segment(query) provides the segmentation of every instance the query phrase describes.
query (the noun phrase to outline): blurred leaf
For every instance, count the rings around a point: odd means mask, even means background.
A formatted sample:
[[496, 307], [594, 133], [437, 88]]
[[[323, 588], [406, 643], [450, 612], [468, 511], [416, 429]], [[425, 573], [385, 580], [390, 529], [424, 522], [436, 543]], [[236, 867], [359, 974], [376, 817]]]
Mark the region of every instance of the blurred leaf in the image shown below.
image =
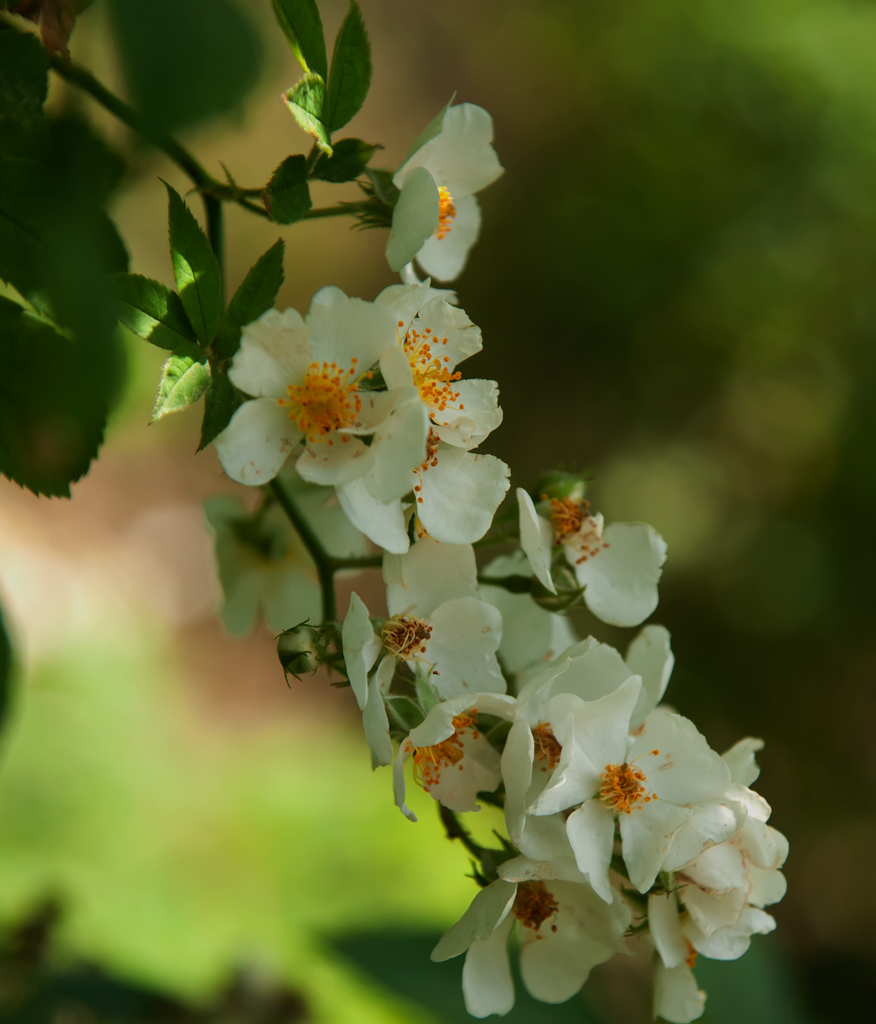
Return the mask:
[[118, 300], [117, 314], [120, 322], [137, 336], [160, 348], [194, 358], [198, 357], [198, 348], [196, 339], [179, 296], [164, 284], [137, 274], [114, 274], [111, 278], [111, 290]]
[[286, 158], [276, 169], [266, 189], [264, 196], [264, 203], [272, 219], [279, 223], [288, 224], [299, 220], [312, 206], [307, 179], [308, 173], [304, 155], [295, 155]]
[[219, 328], [223, 310], [221, 277], [218, 263], [210, 245], [194, 216], [176, 191], [166, 184], [169, 200], [169, 236], [174, 275], [180, 299], [197, 338], [203, 346], [210, 345]]
[[31, 315], [16, 303], [0, 297], [0, 473], [37, 494], [70, 497], [69, 484], [84, 475], [103, 438], [106, 416], [118, 385], [117, 349], [74, 342], [58, 333], [50, 324]]
[[216, 372], [211, 378], [205, 396], [205, 406], [198, 451], [202, 450], [214, 440], [228, 425], [234, 413], [241, 403], [233, 386], [225, 374]]
[[157, 126], [165, 130], [176, 130], [239, 109], [257, 81], [263, 62], [263, 50], [260, 38], [251, 20], [241, 12], [243, 5], [224, 0], [109, 0], [110, 21], [119, 51], [119, 61], [131, 103]]
[[315, 0], [273, 0], [274, 13], [294, 52], [305, 72], [312, 71], [319, 75], [325, 80], [328, 74], [327, 58], [322, 21]]
[[402, 696], [389, 696], [384, 699], [389, 715], [393, 722], [403, 729], [407, 734], [422, 723], [425, 717], [420, 707], [410, 698]]
[[197, 402], [204, 394], [210, 382], [210, 370], [205, 364], [184, 356], [172, 355], [164, 365], [152, 417], [153, 422], [171, 413], [180, 411]]
[[314, 137], [317, 145], [324, 153], [331, 155], [332, 149], [328, 130], [322, 119], [325, 100], [325, 83], [322, 77], [314, 73], [307, 73], [296, 84], [284, 94], [284, 99], [300, 128]]
[[751, 1024], [808, 1024], [811, 1020], [800, 1000], [790, 966], [783, 958], [780, 949], [775, 942], [755, 937], [748, 952], [736, 961], [717, 961], [697, 958], [696, 975], [698, 983], [708, 994], [704, 1018], [709, 1024], [737, 1024], [741, 1021]]
[[[430, 954], [441, 935], [384, 931], [369, 931], [333, 940], [333, 944], [342, 954], [394, 992], [421, 1005], [447, 1024], [471, 1024], [472, 1019], [465, 1009], [461, 984], [463, 956], [440, 963], [432, 963]], [[501, 1020], [516, 1024], [599, 1024], [600, 1021], [580, 995], [560, 1005], [548, 1005], [534, 1000], [520, 983], [512, 950], [512, 962], [516, 985], [515, 1007]]]
[[23, 125], [34, 124], [40, 120], [47, 91], [48, 63], [45, 51], [33, 36], [19, 32], [4, 23], [0, 23], [0, 121], [8, 118]]
[[232, 357], [237, 350], [242, 327], [256, 319], [273, 306], [284, 279], [284, 242], [279, 240], [263, 254], [250, 270], [236, 291], [224, 314], [221, 327], [215, 343], [216, 356], [221, 359]]
[[314, 165], [311, 178], [337, 183], [352, 181], [360, 175], [379, 146], [373, 145], [356, 138], [347, 138], [334, 143], [332, 156], [321, 154]]
[[11, 642], [5, 624], [2, 608], [0, 606], [0, 735], [5, 730], [10, 709], [12, 696], [13, 655]]
[[362, 106], [369, 90], [372, 74], [372, 65], [370, 45], [360, 9], [355, 0], [351, 0], [350, 8], [336, 38], [327, 90], [324, 121], [330, 133], [346, 125]]

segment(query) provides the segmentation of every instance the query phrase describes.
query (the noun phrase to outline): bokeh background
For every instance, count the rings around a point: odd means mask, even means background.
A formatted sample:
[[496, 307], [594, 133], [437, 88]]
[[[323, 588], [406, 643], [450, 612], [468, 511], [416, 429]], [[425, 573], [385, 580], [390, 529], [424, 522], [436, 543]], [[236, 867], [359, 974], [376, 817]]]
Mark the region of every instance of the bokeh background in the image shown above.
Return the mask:
[[[514, 484], [531, 485], [544, 468], [591, 469], [593, 502], [609, 519], [651, 521], [670, 543], [657, 619], [671, 630], [678, 661], [669, 696], [721, 750], [746, 733], [766, 738], [759, 789], [774, 806], [773, 823], [791, 837], [788, 897], [775, 909], [780, 928], [736, 965], [701, 964], [698, 975], [710, 994], [704, 1021], [803, 1024], [866, 1019], [876, 999], [874, 748], [876, 631], [876, 4], [861, 0], [443, 0], [361, 0], [376, 64], [372, 92], [348, 132], [386, 147], [373, 163], [394, 169], [421, 128], [452, 96], [490, 109], [506, 175], [483, 195], [484, 231], [457, 289], [486, 340], [469, 373], [499, 380], [506, 421], [486, 446], [511, 464]], [[387, 774], [372, 775], [351, 696], [318, 680], [285, 685], [266, 627], [241, 640], [224, 634], [202, 498], [235, 491], [210, 451], [197, 456], [198, 414], [189, 412], [147, 426], [162, 354], [127, 336], [128, 378], [100, 458], [69, 501], [38, 499], [0, 480], [0, 590], [22, 670], [0, 771], [0, 922], [6, 930], [0, 992], [22, 1021], [65, 1023], [185, 1020], [394, 1024], [461, 1020], [457, 967], [427, 964], [428, 939], [459, 916], [473, 891], [464, 854], [445, 841], [426, 799], [415, 827], [393, 809]], [[265, 0], [95, 0], [71, 38], [72, 56], [175, 130], [215, 175], [223, 161], [241, 185], [262, 185], [285, 155], [309, 148], [278, 97], [300, 74]], [[235, 208], [228, 211], [228, 275], [231, 286], [280, 234], [288, 245], [282, 302], [303, 309], [326, 282], [368, 299], [392, 280], [383, 258], [384, 233], [352, 231], [342, 219], [279, 228]], [[129, 171], [112, 209], [137, 271], [171, 283], [162, 177], [184, 192], [187, 180], [81, 95], [54, 80], [49, 108], [87, 117], [125, 157]], [[556, 1009], [523, 1002], [512, 1019], [632, 1024], [649, 1019], [646, 959], [598, 968], [583, 1000]], [[357, 196], [355, 185], [315, 189], [315, 206]], [[320, 0], [329, 38], [344, 14], [344, 0]], [[577, 626], [621, 645], [628, 638], [579, 614]], [[359, 592], [378, 595], [380, 580], [358, 579]]]

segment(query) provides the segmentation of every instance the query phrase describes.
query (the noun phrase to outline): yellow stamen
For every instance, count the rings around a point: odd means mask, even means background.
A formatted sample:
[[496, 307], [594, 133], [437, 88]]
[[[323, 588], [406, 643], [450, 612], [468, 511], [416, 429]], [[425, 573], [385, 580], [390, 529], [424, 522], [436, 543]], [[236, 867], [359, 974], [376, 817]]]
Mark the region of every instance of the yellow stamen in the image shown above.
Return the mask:
[[462, 770], [460, 762], [464, 756], [463, 735], [466, 731], [472, 731], [472, 739], [478, 739], [480, 734], [477, 728], [477, 709], [473, 708], [469, 712], [456, 716], [451, 720], [455, 732], [441, 743], [430, 746], [413, 748], [411, 756], [414, 763], [414, 777], [423, 788], [427, 789], [439, 783], [442, 769], [456, 767]]
[[[555, 914], [559, 910], [558, 903], [542, 881], [532, 881], [519, 884], [512, 911], [520, 923], [525, 927], [537, 932], [543, 923]], [[551, 930], [556, 932], [556, 925], [553, 925]], [[537, 938], [543, 938], [540, 934]]]
[[287, 389], [288, 397], [279, 399], [277, 404], [289, 407], [289, 417], [310, 441], [321, 441], [328, 434], [348, 426], [354, 421], [361, 409], [361, 400], [357, 394], [356, 361], [355, 357], [349, 370], [343, 373], [335, 362], [311, 363], [301, 385], [290, 384]]
[[444, 238], [451, 228], [457, 212], [452, 196], [446, 187], [440, 185], [439, 190], [439, 222], [434, 234], [436, 238], [440, 240]]

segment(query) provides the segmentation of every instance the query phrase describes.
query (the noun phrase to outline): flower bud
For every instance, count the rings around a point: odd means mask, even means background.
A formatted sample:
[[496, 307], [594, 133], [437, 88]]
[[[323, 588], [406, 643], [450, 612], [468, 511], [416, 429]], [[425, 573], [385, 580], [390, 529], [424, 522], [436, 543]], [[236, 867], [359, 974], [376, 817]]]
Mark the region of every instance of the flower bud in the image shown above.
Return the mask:
[[535, 493], [541, 498], [562, 500], [569, 499], [581, 502], [586, 492], [586, 481], [583, 474], [573, 474], [557, 470], [550, 471], [542, 476], [538, 482]]
[[278, 657], [286, 675], [291, 674], [297, 678], [306, 675], [312, 675], [318, 670], [321, 659], [322, 649], [320, 631], [304, 622], [280, 634], [277, 646]]

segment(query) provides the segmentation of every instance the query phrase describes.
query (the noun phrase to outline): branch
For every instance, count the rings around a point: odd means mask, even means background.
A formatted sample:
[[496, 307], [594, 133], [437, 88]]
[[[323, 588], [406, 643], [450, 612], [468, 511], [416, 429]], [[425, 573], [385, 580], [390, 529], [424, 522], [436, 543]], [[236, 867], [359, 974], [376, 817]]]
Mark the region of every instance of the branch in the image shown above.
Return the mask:
[[334, 582], [334, 574], [336, 567], [333, 560], [292, 497], [275, 478], [268, 485], [310, 554], [316, 566], [320, 584], [322, 600], [322, 612], [323, 624], [334, 623], [337, 618], [337, 612]]

